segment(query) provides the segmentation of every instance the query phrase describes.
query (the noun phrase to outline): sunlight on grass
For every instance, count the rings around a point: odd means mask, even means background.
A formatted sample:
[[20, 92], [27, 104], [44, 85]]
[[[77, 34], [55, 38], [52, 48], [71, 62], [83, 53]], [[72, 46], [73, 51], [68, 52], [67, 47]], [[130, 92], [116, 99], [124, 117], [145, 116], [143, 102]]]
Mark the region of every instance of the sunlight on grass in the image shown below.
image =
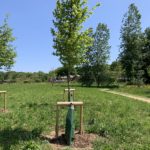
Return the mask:
[[[146, 150], [150, 149], [150, 140], [149, 136], [150, 132], [150, 105], [146, 103], [132, 100], [127, 98], [106, 93], [100, 91], [96, 88], [86, 88], [77, 86], [73, 87], [76, 89], [75, 100], [84, 102], [84, 127], [87, 132], [95, 133], [99, 135], [99, 137], [94, 143], [94, 149], [114, 149], [112, 150], [121, 149], [126, 149], [128, 150], [133, 149], [137, 150], [138, 149]], [[7, 99], [8, 99], [7, 106], [10, 112], [6, 113], [0, 113], [0, 148], [5, 150], [10, 149], [21, 149], [30, 144], [36, 145], [42, 149], [42, 147], [49, 147], [48, 142], [44, 142], [40, 137], [41, 134], [45, 134], [48, 135], [55, 127], [56, 101], [62, 101], [63, 97], [63, 91], [65, 87], [63, 84], [57, 84], [52, 87], [51, 84], [8, 84], [0, 85], [0, 90], [7, 90], [8, 94]], [[65, 124], [65, 120], [66, 110], [61, 108], [61, 116], [60, 126], [64, 128]], [[77, 130], [79, 127], [79, 110], [78, 107], [75, 111], [75, 126]]]

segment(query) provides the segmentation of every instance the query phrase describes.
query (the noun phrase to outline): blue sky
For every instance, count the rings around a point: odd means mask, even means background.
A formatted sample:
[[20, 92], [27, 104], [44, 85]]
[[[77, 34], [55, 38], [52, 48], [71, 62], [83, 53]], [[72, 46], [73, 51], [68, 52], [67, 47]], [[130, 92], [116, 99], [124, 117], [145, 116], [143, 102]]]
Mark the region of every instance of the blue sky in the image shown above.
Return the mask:
[[[12, 44], [16, 47], [17, 56], [16, 61], [12, 70], [16, 71], [33, 72], [40, 71], [47, 72], [60, 66], [61, 66], [58, 58], [52, 55], [53, 50], [53, 38], [50, 32], [50, 28], [53, 27], [52, 21], [53, 19], [52, 11], [54, 10], [55, 6], [56, 0], [0, 0], [0, 24], [1, 24], [6, 14], [9, 14], [9, 25], [13, 30], [13, 35], [16, 37], [16, 41]], [[93, 15], [83, 24], [85, 28], [93, 27], [95, 29], [99, 22], [107, 24], [109, 29], [110, 29], [110, 33], [111, 37], [109, 42], [111, 46], [109, 64], [117, 58], [119, 52], [119, 48], [120, 40], [119, 41], [121, 23], [124, 13], [128, 11], [128, 7], [131, 3], [135, 3], [139, 10], [142, 16], [141, 22], [143, 31], [145, 28], [150, 26], [149, 14], [150, 8], [150, 0], [92, 0], [88, 0], [88, 5], [91, 9], [97, 2], [101, 2], [101, 6], [95, 10]]]

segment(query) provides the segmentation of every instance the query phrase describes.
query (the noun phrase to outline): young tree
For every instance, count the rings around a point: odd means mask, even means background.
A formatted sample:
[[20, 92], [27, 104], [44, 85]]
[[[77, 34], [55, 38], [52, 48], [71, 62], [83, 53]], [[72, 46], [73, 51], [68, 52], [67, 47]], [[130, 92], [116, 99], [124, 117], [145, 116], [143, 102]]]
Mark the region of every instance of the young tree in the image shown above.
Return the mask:
[[93, 72], [95, 79], [96, 82], [98, 87], [99, 87], [100, 83], [103, 82], [105, 76], [107, 64], [107, 61], [109, 57], [109, 50], [110, 48], [109, 43], [110, 33], [109, 35], [109, 30], [105, 24], [99, 23], [97, 27], [96, 31], [94, 35], [94, 43], [92, 48], [91, 57], [91, 63], [93, 67]]
[[[83, 26], [82, 25], [92, 12], [90, 11], [89, 10], [87, 5], [87, 0], [57, 0], [56, 8], [53, 13], [53, 14], [55, 18], [53, 21], [55, 28], [50, 30], [54, 37], [54, 49], [56, 49], [55, 53], [54, 54], [59, 57], [60, 61], [63, 65], [64, 67], [68, 69], [68, 101], [71, 101], [70, 96], [70, 71], [74, 66], [79, 64], [83, 61], [84, 61], [83, 57], [88, 48], [92, 43], [92, 38], [88, 36], [89, 34], [89, 30], [85, 30], [85, 31], [82, 30]], [[68, 126], [68, 130], [70, 130], [70, 126], [72, 129], [72, 114], [71, 106], [68, 111], [67, 118], [68, 118], [67, 123], [69, 122], [71, 124]], [[69, 145], [71, 144], [72, 130], [71, 132], [69, 131], [69, 136], [66, 132], [67, 141]]]
[[16, 57], [16, 53], [14, 51], [14, 46], [13, 48], [12, 43], [15, 39], [12, 35], [12, 30], [13, 29], [9, 28], [7, 21], [7, 17], [4, 21], [3, 25], [1, 26], [0, 27], [0, 68], [3, 69], [10, 69], [14, 63], [15, 62], [14, 59]]
[[70, 71], [74, 66], [79, 64], [84, 61], [84, 57], [83, 56], [88, 49], [88, 48], [92, 43], [92, 38], [88, 36], [90, 31], [89, 30], [81, 31], [83, 22], [89, 17], [92, 12], [88, 10], [88, 6], [86, 6], [87, 2], [87, 0], [57, 0], [57, 3], [56, 8], [53, 13], [55, 20], [53, 20], [53, 21], [55, 28], [50, 30], [54, 37], [54, 46], [53, 46], [56, 50], [54, 54], [59, 57], [60, 61], [68, 70], [68, 88], [70, 88], [69, 81], [70, 83]]
[[121, 44], [120, 46], [121, 52], [119, 57], [123, 68], [125, 71], [126, 76], [130, 82], [132, 82], [139, 77], [138, 74], [141, 76], [142, 74], [140, 73], [141, 67], [139, 63], [141, 59], [142, 56], [141, 51], [141, 21], [140, 23], [141, 16], [137, 8], [134, 4], [131, 4], [129, 7], [128, 12], [125, 14], [122, 22], [123, 24], [121, 28]]

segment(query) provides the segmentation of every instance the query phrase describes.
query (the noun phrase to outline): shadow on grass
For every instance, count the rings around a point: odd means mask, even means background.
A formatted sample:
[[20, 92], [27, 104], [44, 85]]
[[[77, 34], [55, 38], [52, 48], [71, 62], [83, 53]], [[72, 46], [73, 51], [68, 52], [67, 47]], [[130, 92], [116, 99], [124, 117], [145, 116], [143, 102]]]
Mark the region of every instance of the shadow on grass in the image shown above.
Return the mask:
[[99, 86], [93, 85], [89, 87], [90, 86], [86, 86], [82, 85], [84, 86], [80, 85], [73, 85], [70, 87], [82, 87], [86, 88], [84, 87], [89, 88], [107, 88], [112, 89], [119, 88], [119, 85], [102, 85], [98, 87]]
[[22, 108], [27, 107], [32, 108], [36, 108], [47, 107], [51, 104], [45, 103], [38, 103], [40, 104], [36, 103], [27, 103], [20, 106]]
[[[119, 85], [102, 85], [98, 87], [96, 85], [88, 86], [83, 85], [79, 84], [71, 84], [71, 87], [82, 87], [86, 88], [84, 87], [91, 88], [109, 88], [110, 89], [119, 88]], [[60, 86], [66, 88], [67, 88], [67, 83], [66, 85], [64, 84], [57, 84], [53, 86]]]
[[41, 140], [45, 140], [49, 141], [49, 143], [58, 145], [67, 146], [68, 146], [66, 141], [65, 136], [63, 133], [62, 135], [61, 135], [56, 138], [54, 137], [55, 138], [45, 137], [47, 136], [43, 137], [45, 136], [41, 137]]
[[103, 86], [98, 87], [101, 88], [107, 88], [112, 89], [119, 88], [119, 85], [105, 85]]
[[11, 146], [14, 145], [18, 144], [21, 141], [27, 141], [35, 139], [39, 137], [40, 137], [41, 133], [42, 133], [42, 129], [40, 128], [36, 128], [31, 131], [30, 131], [20, 128], [10, 129], [12, 128], [7, 128], [3, 130], [0, 130], [0, 144], [3, 148], [3, 150], [10, 150]]
[[146, 91], [144, 92], [146, 97], [149, 98], [150, 98], [150, 91]]

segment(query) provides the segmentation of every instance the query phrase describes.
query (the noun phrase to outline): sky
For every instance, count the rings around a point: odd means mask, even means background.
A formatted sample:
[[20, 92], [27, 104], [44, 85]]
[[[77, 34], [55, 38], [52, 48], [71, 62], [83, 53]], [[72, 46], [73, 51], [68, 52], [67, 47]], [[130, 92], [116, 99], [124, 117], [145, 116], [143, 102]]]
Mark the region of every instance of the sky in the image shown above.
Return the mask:
[[[40, 71], [47, 72], [61, 66], [61, 64], [58, 57], [52, 55], [55, 50], [53, 48], [53, 38], [50, 32], [50, 28], [53, 27], [52, 19], [54, 19], [52, 13], [55, 8], [56, 4], [56, 0], [0, 0], [0, 25], [2, 25], [4, 18], [8, 13], [9, 17], [9, 22], [8, 20], [9, 25], [13, 30], [13, 34], [16, 38], [15, 42], [13, 42], [17, 56], [15, 60], [16, 61], [14, 65], [11, 70], [15, 71], [24, 72], [35, 72]], [[88, 5], [90, 9], [98, 2], [102, 5], [96, 9], [93, 14], [84, 24], [85, 29], [91, 27], [95, 30], [98, 23], [106, 23], [110, 31], [110, 38], [109, 43], [111, 47], [110, 52], [110, 56], [109, 63], [117, 59], [119, 52], [120, 38], [119, 40], [120, 34], [120, 27], [121, 29], [123, 15], [128, 11], [128, 7], [131, 3], [135, 3], [142, 16], [141, 20], [142, 26], [142, 30], [144, 31], [146, 27], [150, 27], [149, 13], [150, 9], [150, 0], [88, 0]]]

